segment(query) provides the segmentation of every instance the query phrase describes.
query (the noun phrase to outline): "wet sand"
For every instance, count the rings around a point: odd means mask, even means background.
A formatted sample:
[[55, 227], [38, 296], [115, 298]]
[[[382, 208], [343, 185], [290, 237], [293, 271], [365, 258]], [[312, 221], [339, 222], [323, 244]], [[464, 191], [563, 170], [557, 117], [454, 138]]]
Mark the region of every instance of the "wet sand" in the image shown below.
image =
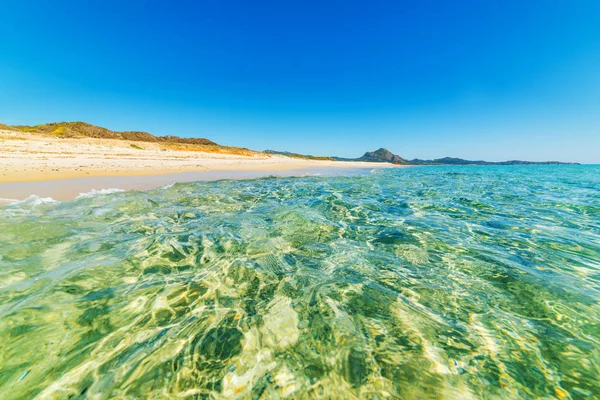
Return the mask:
[[82, 194], [86, 194], [96, 191], [105, 191], [114, 189], [125, 190], [148, 190], [181, 182], [208, 181], [228, 179], [252, 179], [272, 176], [285, 177], [315, 175], [326, 176], [369, 173], [373, 168], [338, 168], [334, 167], [320, 168], [315, 167], [280, 171], [258, 170], [220, 170], [200, 172], [186, 172], [170, 174], [139, 176], [101, 176], [39, 181], [13, 182], [0, 183], [0, 205], [32, 196], [38, 196], [42, 198], [51, 198], [55, 200], [71, 200]]

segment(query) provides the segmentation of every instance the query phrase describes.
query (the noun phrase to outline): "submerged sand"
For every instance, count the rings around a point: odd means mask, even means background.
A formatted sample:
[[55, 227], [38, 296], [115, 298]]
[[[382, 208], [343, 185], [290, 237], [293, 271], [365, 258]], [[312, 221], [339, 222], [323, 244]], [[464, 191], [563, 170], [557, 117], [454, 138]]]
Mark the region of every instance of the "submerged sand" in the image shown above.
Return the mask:
[[78, 138], [57, 138], [35, 134], [0, 130], [0, 198], [21, 199], [33, 194], [61, 199], [72, 198], [81, 192], [111, 188], [132, 189], [146, 189], [179, 181], [203, 180], [233, 178], [250, 178], [268, 175], [272, 172], [288, 175], [301, 175], [310, 170], [347, 168], [383, 168], [396, 166], [384, 163], [345, 162], [304, 159], [250, 152], [245, 155], [199, 151], [192, 148], [177, 149], [167, 148], [159, 143], [139, 142], [108, 139]]

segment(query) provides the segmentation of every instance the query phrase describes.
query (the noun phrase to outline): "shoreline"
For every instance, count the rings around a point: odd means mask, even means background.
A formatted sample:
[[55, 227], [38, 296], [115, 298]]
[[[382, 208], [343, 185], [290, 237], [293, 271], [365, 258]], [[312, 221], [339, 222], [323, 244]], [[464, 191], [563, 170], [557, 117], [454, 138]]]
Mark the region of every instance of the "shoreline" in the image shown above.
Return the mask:
[[255, 179], [269, 177], [336, 176], [362, 174], [370, 173], [374, 167], [350, 167], [329, 166], [327, 167], [312, 167], [282, 170], [232, 170], [188, 171], [184, 172], [149, 175], [135, 175], [80, 177], [50, 180], [11, 182], [0, 182], [0, 206], [16, 201], [22, 201], [32, 196], [62, 201], [74, 200], [77, 196], [98, 193], [108, 193], [116, 191], [137, 190], [150, 190], [178, 183], [206, 181]]
[[248, 151], [248, 154], [204, 151], [199, 147], [189, 146], [182, 149], [173, 149], [159, 143], [143, 143], [112, 139], [78, 138], [61, 138], [20, 132], [0, 131], [0, 204], [5, 204], [7, 199], [22, 200], [32, 195], [60, 200], [72, 199], [79, 194], [97, 190], [115, 189], [134, 190], [146, 190], [176, 182], [255, 178], [273, 175], [282, 176], [299, 176], [309, 173], [335, 174], [336, 172], [380, 168], [396, 168], [400, 166], [387, 163], [333, 161], [296, 158]]
[[155, 169], [148, 165], [146, 169], [141, 168], [126, 170], [121, 168], [117, 169], [111, 168], [110, 164], [105, 165], [106, 169], [99, 171], [80, 169], [62, 169], [58, 171], [42, 171], [31, 168], [23, 171], [17, 171], [0, 175], [0, 185], [12, 183], [33, 183], [84, 178], [138, 177], [146, 177], [181, 174], [186, 173], [207, 173], [219, 171], [242, 172], [281, 172], [305, 169], [322, 169], [326, 168], [337, 169], [368, 169], [408, 167], [383, 163], [304, 160], [288, 159], [280, 160], [272, 158], [267, 162], [261, 162], [263, 159], [241, 160], [235, 163], [220, 162], [225, 160], [201, 160], [204, 164], [196, 167], [165, 168], [160, 166]]

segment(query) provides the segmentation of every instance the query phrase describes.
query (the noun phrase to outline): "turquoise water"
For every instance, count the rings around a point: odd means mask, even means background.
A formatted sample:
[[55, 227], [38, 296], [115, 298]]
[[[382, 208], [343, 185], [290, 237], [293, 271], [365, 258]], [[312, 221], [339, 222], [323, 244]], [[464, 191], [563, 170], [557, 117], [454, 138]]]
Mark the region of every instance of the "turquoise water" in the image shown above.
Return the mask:
[[499, 398], [600, 398], [600, 166], [544, 166], [540, 167], [428, 167], [373, 171], [347, 176], [319, 176], [178, 184], [150, 191], [99, 194], [61, 203], [34, 198], [0, 208], [0, 398], [236, 398]]

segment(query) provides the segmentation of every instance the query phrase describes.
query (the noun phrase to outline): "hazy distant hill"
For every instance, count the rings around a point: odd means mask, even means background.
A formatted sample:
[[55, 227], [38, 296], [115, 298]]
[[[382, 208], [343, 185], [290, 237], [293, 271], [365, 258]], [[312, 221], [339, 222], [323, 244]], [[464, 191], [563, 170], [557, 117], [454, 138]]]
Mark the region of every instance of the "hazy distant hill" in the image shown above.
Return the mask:
[[203, 138], [181, 138], [177, 136], [157, 136], [144, 132], [131, 131], [119, 132], [82, 122], [59, 122], [32, 126], [20, 125], [11, 126], [0, 123], [0, 129], [43, 134], [55, 135], [59, 137], [78, 138], [84, 137], [104, 139], [118, 139], [134, 141], [151, 142], [159, 142], [189, 144], [202, 145], [217, 146], [216, 142]]
[[262, 151], [267, 154], [280, 155], [286, 156], [289, 157], [306, 159], [321, 160], [326, 160], [330, 161], [335, 159], [331, 157], [314, 156], [310, 155], [304, 155], [285, 151], [267, 150]]
[[500, 162], [476, 161], [466, 160], [458, 158], [445, 157], [440, 159], [428, 160], [415, 159], [408, 161], [412, 165], [556, 165], [563, 164], [578, 165], [578, 163], [574, 163], [553, 161], [536, 162], [530, 161], [513, 160]]

